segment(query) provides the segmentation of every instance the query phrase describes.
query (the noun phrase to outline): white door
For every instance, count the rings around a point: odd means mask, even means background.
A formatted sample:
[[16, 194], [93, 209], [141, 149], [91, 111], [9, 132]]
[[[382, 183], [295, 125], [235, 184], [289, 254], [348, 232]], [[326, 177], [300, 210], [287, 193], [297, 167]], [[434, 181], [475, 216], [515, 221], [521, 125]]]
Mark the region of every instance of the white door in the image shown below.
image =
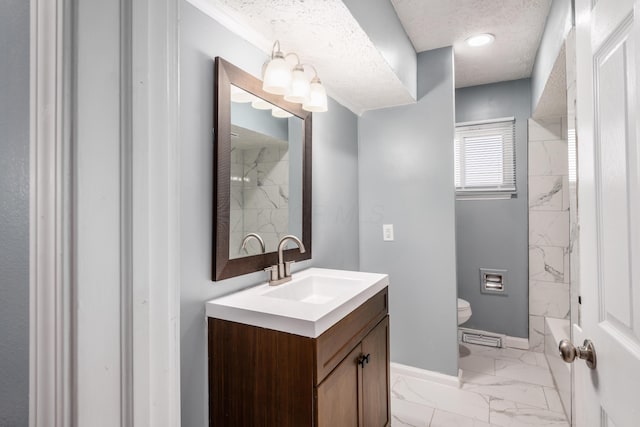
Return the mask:
[[582, 345], [584, 338], [592, 340], [597, 354], [597, 367], [592, 371], [579, 359], [575, 363], [576, 421], [578, 427], [589, 426], [629, 427], [640, 426], [640, 146], [640, 111], [637, 104], [639, 97], [640, 0], [576, 0], [578, 163], [578, 210], [580, 230], [581, 325], [574, 325], [574, 345]]

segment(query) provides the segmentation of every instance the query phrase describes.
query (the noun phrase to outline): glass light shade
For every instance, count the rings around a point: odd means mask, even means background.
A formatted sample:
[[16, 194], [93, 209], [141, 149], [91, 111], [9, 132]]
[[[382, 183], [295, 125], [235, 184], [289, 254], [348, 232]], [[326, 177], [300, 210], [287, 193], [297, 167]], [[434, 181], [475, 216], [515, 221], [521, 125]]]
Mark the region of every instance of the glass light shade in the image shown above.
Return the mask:
[[326, 91], [322, 85], [319, 79], [315, 78], [313, 79], [310, 85], [310, 89], [309, 98], [307, 102], [303, 104], [302, 108], [307, 111], [314, 112], [325, 112], [328, 110], [327, 103], [327, 98]]
[[480, 34], [472, 36], [466, 39], [467, 44], [472, 47], [479, 47], [484, 46], [490, 44], [495, 40], [495, 36], [492, 34], [487, 33], [483, 34]]
[[284, 58], [281, 52], [276, 52], [272, 60], [268, 64], [264, 73], [263, 88], [266, 92], [278, 95], [285, 95], [290, 90], [292, 76], [291, 75], [291, 70]]
[[261, 110], [269, 110], [273, 108], [274, 106], [270, 103], [269, 102], [257, 97], [252, 102], [251, 104], [253, 108]]
[[278, 118], [288, 118], [293, 116], [294, 115], [278, 107], [274, 107], [272, 110], [272, 116]]
[[292, 77], [290, 91], [284, 98], [286, 101], [298, 103], [305, 103], [309, 97], [310, 85], [309, 79], [307, 77], [302, 66], [298, 65], [292, 70]]
[[252, 102], [255, 98], [255, 96], [248, 92], [247, 92], [240, 88], [233, 85], [230, 86], [231, 91], [230, 96], [232, 102], [241, 103], [245, 103]]

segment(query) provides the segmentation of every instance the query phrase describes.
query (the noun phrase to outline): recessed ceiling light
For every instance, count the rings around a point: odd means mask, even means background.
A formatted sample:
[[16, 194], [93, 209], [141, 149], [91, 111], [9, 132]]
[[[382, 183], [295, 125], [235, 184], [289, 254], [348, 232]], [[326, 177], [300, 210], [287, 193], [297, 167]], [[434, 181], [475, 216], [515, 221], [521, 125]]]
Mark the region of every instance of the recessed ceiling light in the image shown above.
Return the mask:
[[483, 34], [480, 34], [469, 37], [466, 41], [467, 44], [472, 47], [477, 47], [484, 46], [490, 44], [495, 40], [495, 36], [492, 34], [487, 33]]

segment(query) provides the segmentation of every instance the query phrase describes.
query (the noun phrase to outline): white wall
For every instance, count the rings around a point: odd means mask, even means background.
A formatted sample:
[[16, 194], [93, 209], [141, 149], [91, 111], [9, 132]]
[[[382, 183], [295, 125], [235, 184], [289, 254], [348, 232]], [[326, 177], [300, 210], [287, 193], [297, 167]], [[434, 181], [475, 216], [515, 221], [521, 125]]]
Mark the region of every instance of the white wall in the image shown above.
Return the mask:
[[[181, 369], [182, 427], [206, 426], [208, 422], [208, 394], [206, 332], [204, 304], [207, 300], [266, 281], [266, 273], [258, 272], [218, 282], [211, 282], [212, 175], [214, 168], [212, 164], [213, 90], [214, 57], [220, 56], [252, 74], [259, 75], [265, 54], [183, 0], [181, 4], [181, 43], [180, 50], [182, 176], [181, 183], [181, 269]], [[328, 112], [313, 114], [313, 199], [313, 259], [294, 265], [294, 270], [312, 266], [358, 270], [358, 203], [357, 116], [330, 99]]]
[[[360, 266], [363, 271], [381, 272], [390, 274], [389, 298], [391, 326], [391, 361], [457, 376], [457, 333], [455, 239], [455, 218], [453, 141], [454, 135], [454, 95], [453, 50], [449, 47], [418, 54], [418, 99], [417, 104], [366, 112], [359, 120], [358, 127], [360, 182]], [[382, 224], [395, 224], [395, 242], [382, 241]]]

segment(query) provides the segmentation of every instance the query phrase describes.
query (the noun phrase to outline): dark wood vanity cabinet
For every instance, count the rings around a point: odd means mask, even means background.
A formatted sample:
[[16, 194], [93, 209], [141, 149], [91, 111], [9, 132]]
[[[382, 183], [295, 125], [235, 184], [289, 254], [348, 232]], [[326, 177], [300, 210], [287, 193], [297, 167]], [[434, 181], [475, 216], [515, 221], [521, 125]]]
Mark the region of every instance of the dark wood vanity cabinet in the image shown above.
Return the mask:
[[389, 388], [390, 384], [389, 361], [389, 328], [387, 287], [356, 309], [317, 338], [310, 338], [218, 319], [209, 318], [209, 398], [210, 426], [257, 426], [370, 427], [390, 426]]
[[319, 427], [352, 426], [386, 426], [390, 424], [389, 403], [389, 361], [388, 352], [389, 324], [387, 315], [362, 341], [332, 372], [325, 380], [316, 387], [317, 421], [315, 425]]

